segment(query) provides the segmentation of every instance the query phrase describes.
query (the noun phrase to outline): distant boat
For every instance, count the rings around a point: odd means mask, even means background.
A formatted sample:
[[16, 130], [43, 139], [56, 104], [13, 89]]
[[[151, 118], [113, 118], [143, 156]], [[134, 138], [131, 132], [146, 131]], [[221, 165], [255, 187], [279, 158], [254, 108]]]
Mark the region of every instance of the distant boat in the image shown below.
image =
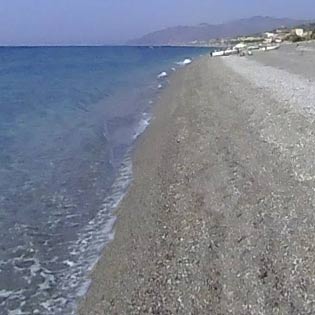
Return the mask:
[[269, 46], [261, 47], [260, 50], [265, 51], [269, 51], [276, 50], [280, 48], [280, 45], [271, 45], [273, 46]]
[[247, 49], [248, 50], [258, 50], [260, 48], [259, 45], [250, 45], [252, 46], [248, 46]]
[[211, 56], [214, 57], [224, 56], [224, 51], [223, 50], [221, 51], [215, 51], [211, 53]]
[[280, 48], [280, 45], [275, 45], [271, 46], [267, 46], [266, 50], [268, 51], [271, 50], [276, 50]]
[[234, 48], [230, 49], [226, 49], [224, 52], [224, 56], [227, 56], [237, 54], [239, 53], [239, 50]]
[[215, 51], [211, 53], [211, 56], [214, 57], [227, 56], [234, 55], [239, 53], [239, 50], [234, 48], [229, 48], [225, 50], [223, 50]]

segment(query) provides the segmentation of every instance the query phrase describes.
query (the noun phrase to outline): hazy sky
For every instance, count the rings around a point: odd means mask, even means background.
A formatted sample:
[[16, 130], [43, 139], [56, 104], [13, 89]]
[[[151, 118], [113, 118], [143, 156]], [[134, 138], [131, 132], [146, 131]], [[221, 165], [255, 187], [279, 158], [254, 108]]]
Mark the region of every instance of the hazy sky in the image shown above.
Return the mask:
[[211, 23], [218, 23], [229, 20], [257, 15], [266, 15], [280, 17], [289, 17], [315, 19], [315, 0], [0, 0], [0, 45], [7, 44], [77, 44], [118, 43], [167, 26], [197, 24], [204, 22]]

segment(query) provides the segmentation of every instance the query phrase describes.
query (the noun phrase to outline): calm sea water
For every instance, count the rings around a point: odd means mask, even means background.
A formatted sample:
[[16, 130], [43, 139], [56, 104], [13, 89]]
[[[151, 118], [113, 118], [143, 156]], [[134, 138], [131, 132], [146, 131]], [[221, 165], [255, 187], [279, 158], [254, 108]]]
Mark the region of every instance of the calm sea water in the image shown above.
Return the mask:
[[194, 58], [208, 51], [204, 49], [177, 48], [83, 47], [77, 48], [65, 47], [61, 48], [0, 48], [0, 291], [0, 314], [60, 314], [64, 315], [74, 313], [76, 299], [85, 292], [88, 285], [87, 274], [97, 260], [103, 247], [113, 238], [113, 224], [115, 220], [111, 212], [124, 195], [132, 178], [130, 153], [137, 138], [149, 124], [151, 107], [158, 96], [158, 85], [167, 86], [167, 79], [158, 80], [157, 76], [162, 70], [171, 73], [171, 67], [180, 67], [179, 62], [188, 57]]

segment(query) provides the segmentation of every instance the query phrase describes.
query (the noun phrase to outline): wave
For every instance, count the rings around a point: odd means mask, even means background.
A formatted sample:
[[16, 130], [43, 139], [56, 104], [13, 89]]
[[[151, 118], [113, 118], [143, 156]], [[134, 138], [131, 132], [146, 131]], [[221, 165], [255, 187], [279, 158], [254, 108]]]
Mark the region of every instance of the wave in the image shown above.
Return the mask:
[[[94, 218], [90, 221], [79, 235], [78, 240], [69, 247], [70, 259], [65, 260], [64, 263], [67, 267], [67, 273], [64, 275], [60, 290], [66, 292], [74, 288], [77, 288], [70, 297], [71, 304], [67, 308], [75, 315], [76, 302], [77, 298], [85, 295], [92, 281], [85, 276], [93, 269], [106, 245], [114, 239], [115, 231], [114, 227], [116, 222], [116, 217], [112, 211], [117, 208], [127, 192], [132, 179], [132, 168], [131, 147], [126, 154], [119, 168], [117, 176], [113, 184], [107, 197], [106, 197], [100, 210]], [[149, 125], [151, 120], [151, 115], [148, 113], [143, 113], [133, 136], [134, 141], [144, 132]], [[65, 311], [65, 301], [58, 301], [51, 301], [43, 305], [47, 311], [52, 314], [57, 314], [55, 310], [61, 310]]]
[[147, 113], [143, 113], [142, 115], [142, 119], [141, 119], [135, 132], [133, 136], [133, 138], [134, 140], [138, 138], [146, 129], [149, 125], [151, 120], [151, 115], [150, 115]]
[[90, 280], [85, 276], [93, 269], [106, 245], [114, 239], [115, 231], [114, 226], [116, 221], [116, 217], [113, 213], [126, 194], [129, 186], [132, 180], [132, 161], [130, 153], [128, 151], [120, 167], [116, 178], [112, 186], [108, 195], [105, 199], [100, 210], [94, 218], [89, 221], [89, 222], [79, 235], [78, 240], [69, 246], [69, 250], [71, 258], [63, 262], [68, 266], [67, 273], [63, 275], [63, 279], [60, 285], [61, 291], [68, 292], [75, 288], [70, 298], [70, 303], [67, 309], [62, 301], [51, 301], [45, 305], [45, 309], [51, 314], [60, 314], [55, 312], [61, 310], [64, 312], [67, 310], [75, 315], [76, 299], [85, 295], [90, 285]]
[[159, 79], [163, 79], [167, 77], [168, 77], [168, 76], [167, 72], [163, 71], [165, 72], [161, 72], [157, 77]]
[[192, 63], [192, 59], [188, 58], [187, 58], [182, 61], [176, 62], [177, 65], [182, 66], [186, 66]]

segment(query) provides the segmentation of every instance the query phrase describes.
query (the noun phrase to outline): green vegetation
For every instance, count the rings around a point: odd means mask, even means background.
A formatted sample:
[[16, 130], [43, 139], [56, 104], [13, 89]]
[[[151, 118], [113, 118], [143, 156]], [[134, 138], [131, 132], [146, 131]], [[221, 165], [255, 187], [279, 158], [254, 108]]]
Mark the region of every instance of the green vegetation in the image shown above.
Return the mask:
[[287, 39], [288, 40], [294, 42], [292, 43], [300, 42], [304, 40], [305, 39], [295, 34], [292, 34], [288, 36]]

